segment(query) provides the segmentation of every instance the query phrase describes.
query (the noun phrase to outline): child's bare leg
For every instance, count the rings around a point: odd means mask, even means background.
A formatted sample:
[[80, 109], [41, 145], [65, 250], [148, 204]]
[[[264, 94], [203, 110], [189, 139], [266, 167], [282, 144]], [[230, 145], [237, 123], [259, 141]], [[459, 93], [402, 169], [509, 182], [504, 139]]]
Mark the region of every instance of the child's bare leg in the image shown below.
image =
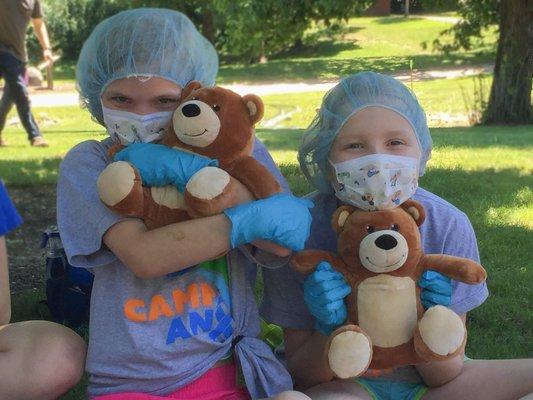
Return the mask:
[[287, 391], [279, 393], [273, 397], [269, 397], [268, 399], [262, 399], [265, 400], [311, 400], [310, 398], [301, 392], [298, 392], [294, 390], [287, 390]]
[[533, 359], [517, 359], [515, 360], [473, 360], [464, 362], [464, 368], [460, 375], [456, 378], [448, 383], [440, 387], [431, 389], [423, 396], [424, 400], [443, 400], [447, 399], [468, 400], [486, 399], [495, 400], [514, 400], [533, 392]]
[[285, 391], [273, 397], [264, 400], [311, 400], [310, 398], [301, 392], [295, 391]]
[[355, 378], [341, 380], [338, 379], [325, 383], [317, 385], [305, 391], [306, 394], [313, 400], [371, 400], [371, 398], [365, 389], [357, 383]]
[[55, 399], [72, 387], [79, 381], [83, 373], [85, 361], [86, 345], [82, 338], [66, 327], [46, 321], [29, 321], [0, 326], [0, 399], [27, 400], [37, 399], [42, 400]]

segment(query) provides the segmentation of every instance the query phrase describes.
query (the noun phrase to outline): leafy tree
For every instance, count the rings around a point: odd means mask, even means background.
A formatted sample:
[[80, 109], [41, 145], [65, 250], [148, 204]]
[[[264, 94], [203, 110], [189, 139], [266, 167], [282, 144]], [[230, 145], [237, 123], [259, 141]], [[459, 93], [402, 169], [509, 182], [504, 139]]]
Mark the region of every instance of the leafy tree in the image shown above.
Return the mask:
[[133, 0], [132, 4], [136, 6], [165, 7], [181, 11], [188, 15], [202, 32], [215, 46], [220, 54], [230, 59], [251, 63], [255, 62], [290, 48], [301, 43], [305, 30], [314, 22], [322, 21], [329, 25], [331, 21], [346, 19], [362, 11], [373, 0], [339, 0], [335, 1], [325, 0], [188, 0], [179, 2], [171, 0]]
[[[127, 7], [128, 6], [117, 0], [48, 0], [43, 3], [45, 20], [54, 48], [61, 50], [64, 58], [73, 60], [77, 59], [80, 50], [83, 43], [97, 24], [104, 19]], [[40, 60], [41, 51], [37, 41], [28, 41], [28, 48], [31, 58], [35, 60]]]
[[484, 123], [528, 123], [533, 121], [533, 113], [531, 103], [531, 96], [533, 69], [533, 2], [529, 0], [464, 0], [459, 3], [459, 10], [462, 20], [443, 34], [453, 34], [454, 38], [452, 43], [446, 44], [436, 41], [436, 47], [445, 51], [455, 50], [461, 48], [470, 49], [473, 39], [481, 37], [483, 29], [497, 23], [499, 27], [499, 35], [494, 72], [494, 78], [487, 108], [484, 115]]
[[[312, 23], [322, 21], [328, 26], [333, 22], [341, 21], [359, 13], [373, 1], [371, 0], [182, 0], [133, 0], [126, 2], [122, 0], [48, 0], [44, 3], [47, 25], [55, 48], [61, 49], [64, 58], [73, 60], [77, 59], [81, 46], [92, 30], [100, 21], [121, 10], [139, 7], [158, 7], [178, 10], [188, 15], [198, 28], [214, 45], [222, 56], [234, 60], [252, 63], [300, 45], [305, 32]], [[40, 53], [36, 42], [29, 45], [30, 54], [37, 58]]]

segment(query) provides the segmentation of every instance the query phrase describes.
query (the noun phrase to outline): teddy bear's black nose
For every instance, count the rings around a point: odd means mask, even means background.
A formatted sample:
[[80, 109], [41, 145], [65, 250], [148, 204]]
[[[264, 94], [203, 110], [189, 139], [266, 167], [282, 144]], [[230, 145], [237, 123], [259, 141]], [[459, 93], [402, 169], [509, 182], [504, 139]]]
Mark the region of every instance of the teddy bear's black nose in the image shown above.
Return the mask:
[[384, 250], [389, 250], [395, 247], [398, 243], [396, 239], [392, 236], [388, 234], [384, 234], [380, 236], [375, 240], [375, 242], [376, 246]]
[[182, 112], [184, 116], [189, 117], [195, 117], [199, 115], [201, 111], [199, 106], [196, 104], [187, 104], [182, 108]]

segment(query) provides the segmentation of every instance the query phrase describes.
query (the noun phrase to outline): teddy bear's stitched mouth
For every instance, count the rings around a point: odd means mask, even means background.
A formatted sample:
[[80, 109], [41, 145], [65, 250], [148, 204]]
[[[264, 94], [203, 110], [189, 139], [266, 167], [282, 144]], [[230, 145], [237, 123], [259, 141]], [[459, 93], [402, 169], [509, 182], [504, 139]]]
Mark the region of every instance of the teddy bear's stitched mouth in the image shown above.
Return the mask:
[[202, 133], [194, 135], [188, 134], [184, 132], [182, 133], [186, 136], [192, 137], [196, 137], [201, 136], [207, 132], [209, 131], [206, 129], [204, 129], [204, 131]]
[[385, 266], [378, 265], [372, 262], [368, 256], [365, 257], [371, 264], [379, 268], [388, 268], [392, 267], [401, 262], [401, 261], [404, 256], [403, 254], [399, 259], [399, 260], [389, 265]]

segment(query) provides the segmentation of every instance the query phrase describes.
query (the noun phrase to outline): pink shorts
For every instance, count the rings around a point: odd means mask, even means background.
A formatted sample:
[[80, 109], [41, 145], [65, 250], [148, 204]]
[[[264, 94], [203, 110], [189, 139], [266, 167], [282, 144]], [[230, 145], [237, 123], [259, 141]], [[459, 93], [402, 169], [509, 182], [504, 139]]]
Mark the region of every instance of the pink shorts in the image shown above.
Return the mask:
[[166, 396], [158, 396], [135, 392], [130, 392], [100, 396], [92, 398], [92, 400], [156, 400], [167, 399], [190, 400], [249, 400], [250, 396], [246, 388], [237, 388], [237, 373], [235, 364], [233, 363], [212, 368], [199, 378], [173, 393]]

